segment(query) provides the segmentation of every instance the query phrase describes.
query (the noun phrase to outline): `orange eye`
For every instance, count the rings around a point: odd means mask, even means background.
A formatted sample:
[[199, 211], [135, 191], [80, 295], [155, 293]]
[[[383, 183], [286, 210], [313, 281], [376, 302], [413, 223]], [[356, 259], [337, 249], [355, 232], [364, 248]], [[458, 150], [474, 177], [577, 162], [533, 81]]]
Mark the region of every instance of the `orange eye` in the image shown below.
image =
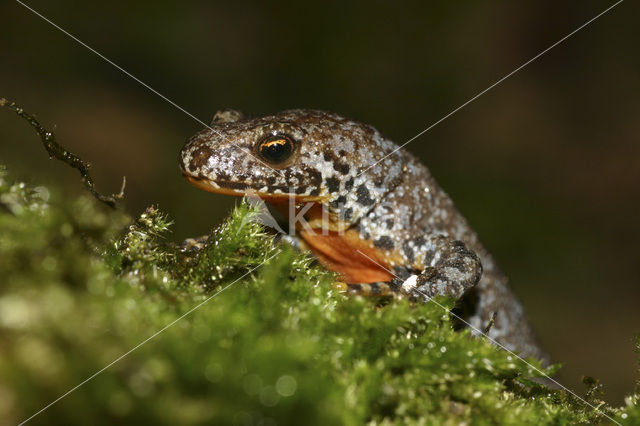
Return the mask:
[[274, 135], [271, 135], [261, 140], [257, 146], [257, 150], [261, 157], [271, 164], [278, 165], [283, 163], [290, 158], [294, 150], [294, 145], [291, 138], [282, 134], [278, 134]]

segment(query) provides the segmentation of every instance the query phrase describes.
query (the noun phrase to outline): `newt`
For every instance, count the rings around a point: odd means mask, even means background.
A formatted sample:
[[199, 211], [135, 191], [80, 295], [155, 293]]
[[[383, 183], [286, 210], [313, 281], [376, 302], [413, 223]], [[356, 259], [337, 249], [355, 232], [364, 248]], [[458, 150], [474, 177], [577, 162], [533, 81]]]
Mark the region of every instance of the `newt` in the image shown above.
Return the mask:
[[[188, 182], [207, 191], [235, 196], [256, 195], [290, 217], [304, 218], [296, 222], [296, 238], [301, 248], [311, 251], [324, 266], [338, 273], [351, 293], [363, 295], [397, 293], [426, 301], [437, 295], [455, 297], [465, 308], [465, 320], [478, 330], [488, 330], [489, 337], [524, 356], [545, 358], [520, 303], [509, 287], [508, 280], [444, 190], [438, 185], [428, 169], [412, 154], [386, 138], [372, 126], [323, 111], [296, 109], [248, 119], [235, 110], [224, 110], [216, 114], [210, 127], [194, 135], [183, 148], [180, 155], [180, 170]], [[287, 208], [291, 199], [295, 208]]]

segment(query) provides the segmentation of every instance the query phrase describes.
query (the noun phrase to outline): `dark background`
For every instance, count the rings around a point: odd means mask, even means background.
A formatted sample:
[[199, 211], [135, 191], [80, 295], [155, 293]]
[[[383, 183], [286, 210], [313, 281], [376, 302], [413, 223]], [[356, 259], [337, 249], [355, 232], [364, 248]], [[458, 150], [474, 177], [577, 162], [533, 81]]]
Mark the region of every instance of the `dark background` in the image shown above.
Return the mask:
[[[609, 401], [620, 405], [624, 394], [631, 391], [638, 372], [631, 337], [640, 331], [639, 209], [640, 205], [640, 64], [637, 2], [627, 1], [407, 146], [422, 158], [470, 221], [510, 277], [553, 360], [564, 362], [559, 378], [562, 383], [582, 394], [581, 374], [601, 378]], [[555, 2], [547, 1], [427, 2], [291, 2], [246, 4], [205, 2], [95, 2], [31, 0], [29, 5], [207, 123], [217, 109], [232, 107], [253, 115], [298, 107], [330, 110], [371, 124], [401, 144], [608, 7], [613, 1]], [[17, 101], [51, 127], [55, 126], [61, 142], [92, 163], [97, 185], [103, 192], [118, 192], [122, 175], [128, 176], [126, 209], [136, 216], [148, 205], [157, 204], [175, 220], [175, 240], [204, 233], [223, 218], [236, 200], [203, 192], [184, 183], [177, 168], [177, 158], [181, 145], [202, 126], [14, 1], [0, 4], [0, 95]], [[0, 161], [29, 182], [63, 184], [69, 195], [81, 191], [76, 173], [59, 163], [51, 162], [30, 129], [10, 113], [0, 111]]]

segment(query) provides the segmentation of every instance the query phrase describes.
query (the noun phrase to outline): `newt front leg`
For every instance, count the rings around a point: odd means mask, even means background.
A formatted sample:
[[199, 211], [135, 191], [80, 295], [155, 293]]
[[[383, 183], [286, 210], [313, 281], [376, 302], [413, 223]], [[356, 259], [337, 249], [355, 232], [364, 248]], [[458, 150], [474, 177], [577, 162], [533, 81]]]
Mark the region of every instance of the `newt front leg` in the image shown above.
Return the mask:
[[467, 291], [478, 283], [482, 275], [482, 266], [479, 257], [462, 242], [441, 235], [418, 238], [417, 240], [422, 242], [421, 263], [427, 266], [418, 274], [412, 275], [403, 281], [397, 276], [391, 281], [385, 283], [351, 284], [349, 288], [349, 293], [366, 296], [373, 295], [378, 296], [396, 293], [427, 300], [435, 296], [447, 296], [458, 299]]

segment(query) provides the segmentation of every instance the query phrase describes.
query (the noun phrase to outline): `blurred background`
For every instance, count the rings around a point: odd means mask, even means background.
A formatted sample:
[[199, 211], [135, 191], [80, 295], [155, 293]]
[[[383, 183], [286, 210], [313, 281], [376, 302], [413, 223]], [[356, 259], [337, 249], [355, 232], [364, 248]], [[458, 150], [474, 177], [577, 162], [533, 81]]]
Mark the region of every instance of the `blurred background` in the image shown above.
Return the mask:
[[[558, 380], [582, 395], [581, 375], [592, 375], [603, 381], [606, 400], [619, 405], [639, 375], [631, 338], [640, 331], [640, 218], [640, 57], [637, 53], [639, 4], [625, 2], [406, 147], [423, 159], [508, 274], [553, 361], [564, 363]], [[253, 116], [296, 107], [331, 110], [373, 125], [398, 144], [406, 141], [615, 2], [611, 1], [557, 2], [546, 1], [426, 2], [268, 2], [255, 3], [196, 1], [89, 2], [29, 0], [29, 5], [208, 124], [217, 109], [233, 107]], [[91, 163], [99, 191], [118, 192], [122, 176], [127, 175], [126, 208], [133, 216], [155, 203], [175, 220], [174, 240], [204, 234], [224, 217], [236, 200], [200, 191], [183, 182], [176, 163], [181, 145], [202, 126], [14, 1], [0, 4], [0, 96], [16, 101], [57, 132], [59, 141]], [[63, 185], [70, 196], [81, 191], [76, 172], [58, 162], [51, 162], [30, 128], [10, 112], [0, 109], [0, 163], [30, 183]]]

